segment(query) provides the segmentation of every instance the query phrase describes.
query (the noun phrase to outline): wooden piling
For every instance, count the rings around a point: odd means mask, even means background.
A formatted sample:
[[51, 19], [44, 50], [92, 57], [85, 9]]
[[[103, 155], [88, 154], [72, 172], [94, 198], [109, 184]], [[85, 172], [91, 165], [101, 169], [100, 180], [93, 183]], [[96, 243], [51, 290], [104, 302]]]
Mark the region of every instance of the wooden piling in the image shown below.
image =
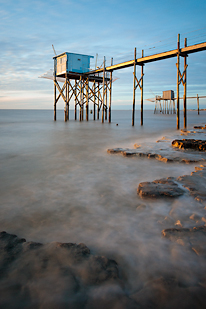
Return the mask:
[[70, 86], [67, 80], [68, 85], [67, 86], [67, 120], [69, 120], [69, 109], [70, 95]]
[[89, 118], [89, 78], [87, 78], [86, 83], [86, 119], [88, 122]]
[[[109, 123], [111, 123], [111, 108], [112, 94], [112, 70], [110, 73], [110, 83], [109, 98]], [[111, 58], [111, 67], [113, 64], [113, 58]]]
[[[184, 117], [184, 128], [188, 127], [187, 126], [187, 56], [185, 53], [184, 58], [184, 92], [183, 101]], [[187, 38], [185, 38], [184, 47], [187, 47]]]
[[100, 92], [99, 81], [98, 84], [98, 100], [97, 104], [98, 102], [97, 113], [97, 118], [99, 121], [99, 108], [100, 96]]
[[135, 118], [135, 97], [136, 83], [135, 85], [136, 81], [136, 48], [135, 46], [134, 53], [134, 70], [133, 75], [134, 73], [133, 86], [133, 104], [132, 119], [132, 126], [134, 126]]
[[177, 69], [177, 129], [179, 129], [179, 74], [180, 58], [180, 34], [178, 34], [177, 47], [178, 51], [177, 58], [177, 65], [176, 63]]
[[82, 121], [82, 77], [80, 74], [80, 94], [78, 95], [80, 95], [79, 110], [79, 121]]
[[[144, 74], [143, 70], [144, 64], [141, 66], [141, 127], [143, 124], [143, 78]], [[144, 50], [142, 50], [142, 57], [144, 57]]]
[[103, 68], [104, 66], [103, 73], [103, 83], [102, 90], [103, 88], [102, 92], [103, 94], [102, 97], [102, 123], [104, 123], [104, 111], [105, 107], [104, 109], [105, 94], [105, 58], [104, 56]]
[[74, 115], [76, 121], [77, 119], [77, 96], [76, 98], [77, 92], [76, 94], [77, 90], [76, 92], [77, 83], [75, 79], [75, 86], [74, 90], [75, 100], [74, 99], [75, 106], [75, 110]]
[[66, 97], [64, 112], [64, 121], [67, 122], [67, 109], [68, 95], [68, 90], [67, 92], [68, 85], [67, 80], [67, 76], [65, 76], [65, 99]]
[[198, 114], [199, 116], [199, 97], [197, 93], [197, 102]]
[[97, 119], [96, 118], [96, 84], [94, 80], [93, 87], [93, 97], [94, 101], [93, 112], [93, 120]]
[[56, 121], [56, 83], [55, 85], [56, 81], [56, 59], [54, 59], [54, 121]]

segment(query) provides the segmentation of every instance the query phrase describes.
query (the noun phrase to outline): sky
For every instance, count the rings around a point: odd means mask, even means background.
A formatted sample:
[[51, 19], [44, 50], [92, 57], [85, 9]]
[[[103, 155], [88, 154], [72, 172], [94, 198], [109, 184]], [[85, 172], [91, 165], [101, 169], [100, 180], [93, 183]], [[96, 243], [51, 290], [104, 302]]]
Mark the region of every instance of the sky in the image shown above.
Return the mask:
[[[131, 60], [134, 56], [134, 48], [137, 47], [137, 57], [140, 57], [143, 48], [145, 56], [177, 48], [177, 36], [180, 32], [181, 47], [183, 47], [185, 36], [188, 40], [188, 46], [206, 41], [206, 0], [200, 0], [170, 0], [144, 0], [106, 0], [102, 1], [96, 0], [28, 0], [0, 0], [0, 109], [53, 109], [53, 81], [39, 78], [43, 74], [53, 68], [53, 44], [57, 53], [69, 52], [92, 55], [91, 65], [94, 69], [96, 56], [98, 52], [98, 65], [102, 65], [104, 55], [109, 66], [112, 56], [115, 63]], [[176, 58], [172, 58], [144, 65], [144, 109], [153, 109], [155, 104], [146, 100], [157, 95], [162, 95], [163, 90], [176, 90], [177, 73], [176, 68]], [[187, 85], [187, 96], [206, 95], [206, 50], [188, 56]], [[133, 68], [114, 71], [114, 77], [119, 78], [113, 83], [112, 104], [114, 109], [132, 109], [133, 77]], [[196, 100], [188, 99], [188, 108], [196, 108]], [[137, 109], [140, 109], [140, 92], [137, 88], [136, 95]], [[200, 108], [206, 108], [206, 99], [200, 99]], [[62, 109], [64, 105], [63, 100], [59, 100], [57, 108]], [[137, 77], [140, 76], [140, 67], [137, 67]], [[183, 87], [180, 85], [180, 95], [183, 95]], [[184, 61], [181, 57], [181, 70]]]

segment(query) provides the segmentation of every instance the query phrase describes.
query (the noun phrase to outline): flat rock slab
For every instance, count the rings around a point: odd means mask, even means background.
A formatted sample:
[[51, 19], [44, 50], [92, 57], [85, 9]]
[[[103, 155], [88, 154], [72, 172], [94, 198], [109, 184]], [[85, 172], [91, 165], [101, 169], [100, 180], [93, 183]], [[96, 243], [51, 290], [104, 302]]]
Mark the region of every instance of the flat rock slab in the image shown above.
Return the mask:
[[[86, 308], [87, 304], [90, 304], [89, 308], [97, 308], [96, 304], [100, 301], [100, 290], [108, 286], [113, 288], [104, 290], [104, 298], [101, 300], [102, 308], [112, 308], [110, 301], [119, 308], [133, 308], [129, 305], [134, 303], [124, 292], [122, 287], [123, 283], [119, 278], [118, 267], [116, 262], [103, 256], [98, 256], [91, 254], [89, 249], [86, 245], [82, 244], [52, 242], [48, 244], [44, 244], [33, 242], [28, 242], [23, 238], [19, 238], [15, 235], [9, 234], [5, 232], [0, 232], [0, 308]], [[121, 307], [121, 301], [126, 305]]]
[[196, 167], [194, 172], [191, 173], [191, 175], [184, 175], [177, 178], [177, 182], [181, 183], [189, 192], [191, 196], [192, 196], [197, 200], [201, 202], [206, 201], [206, 167], [204, 166], [200, 167]]
[[178, 186], [174, 181], [168, 179], [161, 179], [151, 182], [144, 182], [140, 183], [138, 187], [137, 192], [141, 197], [154, 198], [164, 197], [168, 197], [172, 198], [180, 196], [185, 192], [180, 188]]
[[168, 163], [177, 162], [189, 164], [189, 163], [193, 163], [202, 162], [206, 160], [201, 156], [194, 155], [190, 154], [180, 154], [178, 157], [175, 150], [175, 153], [171, 155], [167, 155], [154, 152], [143, 152], [135, 149], [119, 148], [114, 148], [112, 149], [108, 149], [107, 152], [111, 154], [121, 154], [125, 157], [138, 157], [151, 159], [155, 159], [162, 162]]
[[191, 228], [172, 228], [164, 229], [162, 232], [162, 236], [166, 238], [183, 246], [187, 246], [189, 248], [198, 255], [200, 255], [206, 257], [206, 226], [205, 225]]
[[206, 151], [206, 140], [202, 140], [188, 139], [183, 139], [181, 140], [176, 140], [172, 141], [172, 146], [181, 149], [190, 149], [202, 151]]

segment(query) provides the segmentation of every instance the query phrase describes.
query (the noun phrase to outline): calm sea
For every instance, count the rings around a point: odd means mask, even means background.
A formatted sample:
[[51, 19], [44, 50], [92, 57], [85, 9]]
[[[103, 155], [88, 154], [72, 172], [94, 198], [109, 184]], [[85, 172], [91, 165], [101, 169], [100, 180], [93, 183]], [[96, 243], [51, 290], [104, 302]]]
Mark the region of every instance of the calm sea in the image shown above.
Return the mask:
[[[180, 262], [172, 257], [166, 241], [161, 238], [161, 230], [169, 226], [164, 223], [164, 218], [169, 217], [171, 209], [178, 209], [180, 214], [187, 212], [192, 214], [197, 203], [188, 196], [173, 200], [143, 201], [136, 193], [139, 182], [148, 181], [164, 177], [188, 174], [193, 170], [195, 165], [188, 165], [179, 163], [167, 164], [155, 160], [143, 158], [126, 158], [120, 155], [111, 155], [107, 153], [107, 148], [120, 147], [132, 148], [135, 143], [142, 145], [151, 143], [164, 136], [177, 136], [176, 123], [176, 115], [154, 115], [152, 111], [144, 111], [144, 126], [140, 127], [140, 112], [136, 111], [136, 122], [134, 127], [131, 126], [131, 111], [112, 111], [112, 123], [97, 121], [74, 121], [73, 110], [70, 114], [71, 120], [65, 123], [63, 119], [63, 112], [58, 110], [56, 123], [53, 119], [53, 110], [0, 110], [0, 223], [1, 229], [25, 238], [29, 241], [36, 241], [45, 243], [50, 241], [85, 243], [95, 254], [107, 256], [116, 260], [122, 269], [127, 275], [129, 288], [135, 290], [136, 276], [142, 276], [143, 280], [150, 274], [175, 265], [180, 269]], [[206, 118], [206, 110], [198, 116], [196, 111], [188, 111], [188, 126], [204, 123]], [[185, 272], [190, 269], [193, 261], [185, 256], [187, 262], [185, 266]], [[142, 211], [136, 210], [142, 204]], [[181, 129], [183, 116], [181, 111]]]

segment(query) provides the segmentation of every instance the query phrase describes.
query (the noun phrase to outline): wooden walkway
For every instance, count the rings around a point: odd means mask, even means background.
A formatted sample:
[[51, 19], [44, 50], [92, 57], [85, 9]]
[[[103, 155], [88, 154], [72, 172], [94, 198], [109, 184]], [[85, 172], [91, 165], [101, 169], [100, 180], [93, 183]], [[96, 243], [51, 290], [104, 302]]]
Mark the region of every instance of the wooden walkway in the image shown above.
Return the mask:
[[[179, 87], [181, 83], [184, 87], [183, 103], [184, 113], [184, 128], [188, 127], [187, 126], [187, 67], [188, 67], [187, 63], [187, 59], [188, 55], [194, 53], [206, 50], [206, 42], [201, 43], [189, 46], [187, 46], [187, 40], [185, 37], [184, 47], [180, 49], [180, 36], [178, 33], [177, 45], [177, 49], [155, 54], [148, 56], [144, 56], [144, 51], [142, 50], [142, 58], [136, 58], [136, 47], [134, 53], [134, 59], [124, 62], [117, 64], [112, 65], [92, 71], [86, 74], [100, 73], [111, 72], [111, 73], [116, 70], [132, 67], [134, 68], [133, 99], [133, 107], [132, 124], [134, 127], [135, 117], [135, 93], [137, 88], [139, 87], [141, 94], [141, 125], [143, 125], [143, 79], [144, 73], [143, 68], [145, 64], [166, 59], [177, 57], [177, 64], [176, 62], [177, 70], [177, 96], [176, 100], [177, 104], [177, 129], [179, 129], [179, 125], [180, 121], [179, 116], [179, 99], [180, 101], [179, 92]], [[136, 72], [136, 65], [141, 66], [141, 75], [139, 79], [137, 79]], [[184, 57], [184, 69], [181, 74], [180, 67], [180, 57]]]
[[[110, 66], [105, 67], [105, 70], [110, 72], [116, 70], [131, 67], [133, 67], [136, 61], [136, 65], [142, 65], [148, 63], [157, 61], [171, 58], [175, 57], [179, 54], [184, 57], [186, 55], [206, 50], [206, 42], [198, 44], [189, 46], [179, 49], [177, 49], [161, 53], [156, 54], [149, 56], [139, 58], [135, 60], [132, 60], [124, 62]], [[103, 68], [100, 69], [92, 71], [90, 71], [89, 74], [93, 72], [94, 73], [103, 72]]]
[[[75, 121], [77, 118], [77, 107], [80, 108], [79, 118], [81, 122], [84, 118], [84, 104], [86, 107], [86, 120], [88, 120], [89, 104], [90, 100], [94, 106], [93, 115], [94, 115], [93, 119], [95, 120], [95, 110], [97, 107], [97, 119], [99, 119], [100, 110], [102, 110], [102, 122], [107, 119], [107, 110], [109, 110], [109, 114], [108, 121], [111, 122], [111, 115], [112, 77], [113, 71], [131, 67], [133, 67], [133, 99], [132, 124], [134, 127], [135, 119], [135, 111], [136, 89], [140, 88], [141, 94], [141, 125], [143, 125], [143, 89], [144, 69], [144, 65], [148, 63], [162, 60], [177, 57], [177, 61], [176, 65], [177, 69], [177, 79], [176, 102], [177, 128], [179, 130], [180, 118], [180, 99], [179, 86], [182, 84], [184, 88], [183, 100], [184, 118], [184, 128], [187, 128], [187, 68], [188, 66], [187, 61], [188, 55], [194, 53], [206, 50], [206, 42], [201, 43], [189, 46], [187, 46], [187, 39], [184, 40], [184, 47], [180, 49], [180, 36], [178, 33], [177, 42], [177, 49], [155, 54], [148, 56], [144, 56], [144, 50], [142, 50], [142, 58], [136, 58], [136, 47], [134, 50], [134, 59], [124, 62], [116, 64], [113, 64], [113, 57], [111, 60], [111, 66], [106, 66], [105, 56], [103, 63], [103, 67], [82, 74], [74, 73], [67, 73], [60, 76], [56, 75], [55, 63], [54, 67], [54, 120], [56, 120], [56, 104], [61, 96], [65, 102], [65, 121], [69, 120], [69, 104], [72, 97], [75, 99]], [[184, 58], [184, 68], [182, 73], [180, 70], [180, 57]], [[62, 87], [58, 84], [57, 78], [62, 76], [64, 83]], [[136, 66], [141, 67], [140, 77], [137, 79]], [[57, 88], [59, 92], [58, 97], [56, 92]], [[109, 98], [109, 107], [108, 109], [107, 102]]]

